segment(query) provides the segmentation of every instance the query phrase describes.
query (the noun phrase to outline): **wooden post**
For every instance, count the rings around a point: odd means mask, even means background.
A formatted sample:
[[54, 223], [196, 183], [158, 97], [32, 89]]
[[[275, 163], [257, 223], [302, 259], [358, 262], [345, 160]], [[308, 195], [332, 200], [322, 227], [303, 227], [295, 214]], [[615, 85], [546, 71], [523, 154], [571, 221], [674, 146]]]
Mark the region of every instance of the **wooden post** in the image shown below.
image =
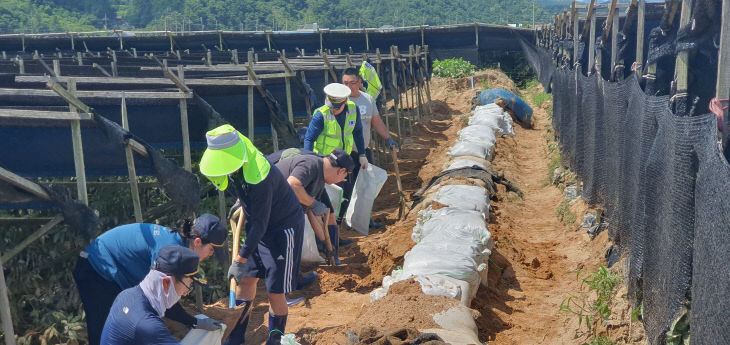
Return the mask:
[[578, 49], [579, 41], [579, 33], [578, 35], [580, 20], [577, 14], [577, 10], [575, 10], [575, 0], [573, 2], [574, 11], [573, 20], [573, 50], [572, 54], [573, 58], [573, 65], [579, 63]]
[[249, 86], [248, 89], [248, 137], [252, 142], [254, 138], [254, 125], [255, 127], [254, 118], [254, 86]]
[[595, 64], [595, 56], [596, 56], [595, 52], [596, 20], [596, 15], [592, 15], [590, 23], [589, 43], [588, 60], [588, 65], [587, 67], [588, 75], [591, 75]]
[[642, 73], [643, 59], [644, 42], [645, 26], [645, 0], [638, 0], [637, 26], [637, 41], [635, 65], [634, 67], [638, 76], [641, 77]]
[[611, 37], [611, 79], [615, 81], [618, 79], [616, 75], [616, 70], [618, 55], [618, 47], [619, 21], [619, 15], [615, 14], [613, 18], [613, 22], [611, 30], [612, 30]]
[[22, 51], [24, 54], [26, 50], [25, 39], [25, 35], [23, 34], [21, 34], [22, 47]]
[[324, 53], [323, 42], [323, 36], [322, 32], [318, 29], [319, 37], [320, 48], [320, 52], [321, 54]]
[[19, 74], [25, 74], [24, 61], [22, 57], [18, 57], [17, 59], [19, 68]]
[[233, 49], [232, 52], [232, 62], [236, 65], [238, 65], [239, 64], [238, 51], [237, 49]]
[[[139, 190], [133, 153], [131, 149], [128, 145], [125, 145], [125, 149], [126, 161], [128, 170], [131, 193], [133, 204], [135, 219], [139, 223], [143, 222]], [[121, 116], [122, 126], [125, 130], [129, 130], [128, 118], [125, 92], [122, 90], [121, 107]]]
[[[181, 98], [180, 101], [181, 130], [182, 130], [183, 153], [184, 165], [184, 169], [188, 171], [192, 171], [191, 164], [191, 154], [189, 132], [188, 118], [187, 105], [187, 98]], [[178, 78], [184, 85], [184, 69], [182, 64], [178, 65]], [[179, 92], [185, 93], [181, 89]]]
[[[718, 77], [716, 87], [716, 97], [720, 99], [727, 99], [730, 95], [730, 0], [723, 0], [722, 5], [722, 20], [719, 52], [718, 61]], [[729, 130], [730, 122], [730, 117], [726, 109], [724, 115], [725, 127], [725, 131], [722, 136], [724, 149], [728, 144], [728, 139], [730, 136]]]
[[474, 24], [475, 34], [475, 45], [478, 50], [479, 47], [479, 27], [478, 23], [475, 22]]
[[287, 61], [285, 53], [285, 50], [282, 50], [281, 59], [282, 62], [285, 67], [286, 72], [285, 81], [285, 86], [288, 117], [291, 124], [294, 125], [293, 114], [292, 102], [291, 87], [291, 77], [295, 72], [291, 70], [290, 66]]
[[[688, 51], [680, 51], [677, 55], [675, 69], [676, 92], [675, 96], [684, 94], [686, 95], [688, 84], [688, 77], [689, 55]], [[682, 0], [682, 5], [679, 26], [681, 28], [688, 24], [691, 18], [692, 0]], [[681, 117], [689, 114], [679, 114]]]
[[74, 36], [73, 34], [69, 34], [70, 38], [71, 48], [72, 51], [75, 51], [75, 45]]
[[366, 51], [370, 51], [369, 36], [368, 30], [364, 29], [366, 45]]
[[271, 129], [272, 141], [273, 147], [273, 151], [275, 152], [279, 150], [278, 141], [278, 134], [275, 128], [274, 128], [273, 124], [270, 124]]
[[134, 47], [131, 48], [133, 55], [133, 57], [136, 58], [138, 57], [136, 48]]
[[425, 46], [425, 33], [424, 26], [422, 25], [420, 26], [421, 42], [421, 46]]
[[[88, 206], [88, 198], [86, 180], [84, 158], [80, 122], [79, 120], [72, 120], [70, 124], [74, 157], [74, 162], [77, 181], [77, 190], [78, 200]], [[75, 79], [68, 79], [68, 91], [71, 95], [75, 95], [76, 87]], [[69, 104], [69, 108], [70, 112], [75, 112], [78, 110], [71, 104]]]
[[78, 66], [83, 66], [83, 56], [82, 52], [77, 52], [77, 56]]
[[[398, 81], [397, 74], [395, 68], [396, 64], [395, 62], [396, 56], [394, 52], [397, 48], [395, 46], [391, 46], [391, 67], [393, 86], [392, 94], [394, 101], [400, 102], [400, 94], [398, 86]], [[399, 140], [402, 138], [401, 131], [400, 115], [399, 104], [394, 104], [395, 108], [396, 116], [398, 138]]]
[[429, 70], [428, 61], [428, 50], [429, 46], [425, 44], [424, 49], [424, 55], [423, 59], [424, 63], [421, 65], [423, 65], [425, 69], [424, 76], [425, 81], [426, 95], [429, 107], [430, 114], [433, 115], [433, 107], [432, 103], [430, 86], [430, 82], [428, 79], [428, 68]]
[[61, 76], [60, 64], [60, 62], [58, 59], [54, 59], [53, 62], [53, 70], [57, 78]]
[[271, 51], [271, 39], [270, 37], [271, 31], [267, 31], [265, 32], [266, 36], [267, 43], [268, 49], [268, 51]]
[[212, 66], [212, 53], [210, 49], [207, 49], [206, 54], [206, 65], [208, 66]]
[[116, 61], [112, 61], [111, 63], [112, 75], [114, 77], [118, 77], [118, 72], [117, 63]]
[[0, 260], [0, 318], [2, 322], [3, 329], [5, 341], [5, 345], [15, 345], [15, 335], [12, 322], [12, 318], [10, 309], [10, 305], [8, 295], [8, 289], [6, 283], [2, 262]]

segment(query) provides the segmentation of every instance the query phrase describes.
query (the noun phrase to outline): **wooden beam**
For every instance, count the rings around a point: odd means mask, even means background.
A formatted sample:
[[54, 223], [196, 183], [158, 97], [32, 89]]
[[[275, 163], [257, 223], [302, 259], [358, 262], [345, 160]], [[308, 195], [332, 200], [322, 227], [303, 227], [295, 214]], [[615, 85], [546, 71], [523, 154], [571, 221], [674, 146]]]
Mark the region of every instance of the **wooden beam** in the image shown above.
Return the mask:
[[[612, 19], [613, 23], [611, 26], [611, 75], [608, 77], [615, 82], [617, 80], [616, 71], [618, 56], [618, 47], [619, 21], [619, 15], [614, 15]], [[615, 0], [613, 1], [619, 1]]]
[[252, 142], [254, 139], [254, 131], [255, 127], [254, 116], [254, 87], [249, 85], [248, 90], [248, 137]]
[[[722, 0], [722, 20], [719, 52], [718, 61], [718, 77], [716, 87], [716, 97], [719, 99], [728, 99], [730, 96], [730, 0]], [[727, 110], [724, 111], [725, 130], [722, 137], [723, 141], [723, 149], [727, 146], [729, 141], [730, 135], [730, 117]]]
[[97, 69], [103, 74], [107, 77], [112, 77], [112, 74], [111, 74], [105, 69], [100, 65], [96, 63], [94, 63], [93, 62], [92, 67]]
[[[293, 113], [292, 99], [291, 88], [291, 76], [284, 76], [285, 84], [286, 100], [287, 108], [287, 112], [289, 121], [292, 125], [294, 124]], [[287, 74], [292, 74], [291, 66], [286, 62], [286, 57], [285, 50], [282, 50], [281, 59], [282, 63], [287, 70]]]
[[[116, 78], [100, 77], [74, 77], [78, 85], [79, 84], [123, 85], [127, 84], [146, 85], [174, 85], [171, 80], [163, 78], [143, 78], [121, 77]], [[237, 87], [256, 85], [261, 84], [248, 80], [218, 79], [187, 79], [185, 85], [192, 86], [239, 86]], [[16, 82], [23, 83], [42, 83], [47, 82], [52, 78], [45, 76], [16, 76]], [[66, 83], [71, 78], [67, 76], [57, 78], [59, 82]]]
[[322, 58], [333, 80], [333, 82], [338, 82], [338, 79], [336, 74], [332, 66], [331, 65], [329, 60], [327, 54], [323, 52], [322, 54]]
[[[140, 197], [135, 165], [132, 150], [129, 145], [125, 145], [125, 154], [128, 171], [130, 190], [131, 188], [131, 195], [133, 204], [134, 214], [136, 222], [140, 223], [143, 221], [142, 214]], [[122, 126], [125, 130], [129, 130], [128, 117], [126, 103], [125, 92], [121, 91], [121, 116]]]
[[16, 187], [32, 194], [39, 198], [50, 201], [51, 197], [47, 193], [41, 186], [14, 173], [1, 167], [0, 168], [0, 179]]
[[581, 35], [581, 39], [585, 39], [584, 38], [589, 32], [589, 25], [587, 25], [593, 18], [595, 14], [595, 4], [596, 0], [591, 0], [591, 1], [588, 7], [588, 12], [585, 20], [586, 26], [585, 24]]
[[[67, 78], [65, 81], [69, 87], [68, 91], [59, 84], [52, 79], [49, 79], [46, 84], [47, 87], [55, 92], [65, 100], [79, 112], [84, 113], [91, 114], [92, 112], [90, 108], [78, 99], [75, 95], [76, 84], [76, 80], [72, 78]], [[73, 84], [73, 91], [70, 90], [72, 87]]]
[[603, 40], [601, 40], [605, 43], [608, 39], [609, 35], [611, 32], [611, 28], [614, 22], [614, 17], [616, 13], [617, 8], [618, 0], [611, 0], [610, 8], [608, 16], [605, 22], [603, 33]]
[[[88, 206], [88, 193], [86, 183], [85, 165], [81, 132], [80, 121], [76, 120], [72, 120], [70, 124], [71, 126], [71, 132], [75, 170], [76, 176], [78, 200]], [[68, 91], [69, 95], [75, 98], [74, 94], [76, 90], [76, 85], [74, 80], [70, 79], [68, 83]], [[69, 101], [69, 108], [70, 112], [76, 112], [77, 110], [73, 103]]]
[[[179, 99], [184, 98], [189, 99], [193, 96], [185, 93], [173, 92], [143, 91], [125, 91], [125, 99]], [[52, 90], [38, 89], [24, 89], [0, 88], [0, 96], [21, 96], [44, 97], [56, 97], [59, 95]], [[118, 91], [77, 91], [76, 95], [78, 99], [92, 98], [115, 99], [122, 99], [122, 94]]]
[[19, 244], [13, 248], [4, 253], [0, 259], [0, 260], [4, 265], [6, 263], [18, 254], [24, 249], [38, 239], [43, 236], [47, 233], [55, 226], [62, 222], [64, 219], [63, 215], [59, 214], [60, 215], [55, 216], [52, 220], [45, 224], [39, 229], [26, 238]]
[[8, 295], [8, 289], [5, 278], [3, 266], [0, 260], [0, 319], [2, 322], [3, 330], [5, 341], [5, 345], [16, 345], [11, 313], [9, 300]]
[[578, 33], [579, 29], [579, 24], [580, 20], [577, 15], [575, 5], [575, 0], [573, 0], [572, 7], [573, 5], [572, 25], [573, 47], [573, 53], [572, 51], [573, 60], [572, 58], [573, 65], [576, 65], [579, 61], [578, 53], [579, 37]]
[[[395, 70], [395, 59], [391, 59], [391, 71], [392, 75], [393, 87], [392, 92], [393, 92], [392, 96], [394, 100], [394, 105], [396, 114], [396, 118], [398, 134], [398, 139], [401, 140], [402, 138], [401, 132], [400, 113], [401, 99], [398, 85], [398, 81], [397, 74]], [[394, 57], [396, 55], [395, 52], [398, 49], [394, 46], [391, 46], [391, 53]]]
[[47, 120], [72, 121], [89, 121], [94, 119], [90, 114], [82, 113], [76, 113], [60, 111], [41, 111], [37, 110], [11, 109], [4, 108], [0, 110], [0, 118], [9, 119]]
[[589, 44], [588, 59], [587, 74], [591, 76], [594, 66], [595, 68], [595, 59], [596, 53], [595, 49], [596, 29], [597, 20], [595, 16], [591, 17], [589, 32]]

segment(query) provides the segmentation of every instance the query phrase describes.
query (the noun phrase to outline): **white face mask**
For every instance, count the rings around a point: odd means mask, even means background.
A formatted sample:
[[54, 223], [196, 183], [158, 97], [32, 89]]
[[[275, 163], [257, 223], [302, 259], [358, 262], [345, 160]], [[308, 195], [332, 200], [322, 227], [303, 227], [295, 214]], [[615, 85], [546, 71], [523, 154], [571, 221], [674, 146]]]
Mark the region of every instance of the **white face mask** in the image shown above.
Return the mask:
[[[177, 292], [174, 285], [174, 279], [161, 272], [155, 270], [151, 270], [139, 285], [148, 299], [150, 303], [161, 318], [164, 315], [165, 311], [170, 308], [180, 300], [180, 297]], [[169, 279], [170, 283], [169, 290], [165, 292], [163, 284], [163, 279]]]

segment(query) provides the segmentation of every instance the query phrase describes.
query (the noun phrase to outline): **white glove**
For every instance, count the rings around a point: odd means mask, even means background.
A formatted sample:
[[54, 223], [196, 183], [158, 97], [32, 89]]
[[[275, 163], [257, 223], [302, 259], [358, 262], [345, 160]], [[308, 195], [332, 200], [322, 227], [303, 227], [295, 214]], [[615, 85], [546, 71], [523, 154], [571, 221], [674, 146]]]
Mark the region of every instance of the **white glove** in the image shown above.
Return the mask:
[[363, 170], [367, 169], [368, 165], [368, 161], [366, 156], [364, 155], [360, 155], [359, 158], [359, 162]]

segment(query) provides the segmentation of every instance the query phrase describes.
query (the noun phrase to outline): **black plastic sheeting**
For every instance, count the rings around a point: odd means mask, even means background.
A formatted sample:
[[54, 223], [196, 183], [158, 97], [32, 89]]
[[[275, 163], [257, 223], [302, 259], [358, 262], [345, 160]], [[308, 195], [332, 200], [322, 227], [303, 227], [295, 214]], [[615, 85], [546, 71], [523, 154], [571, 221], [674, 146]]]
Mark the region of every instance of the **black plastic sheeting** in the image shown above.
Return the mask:
[[[564, 159], [583, 182], [583, 196], [586, 201], [603, 209], [609, 221], [609, 233], [628, 261], [628, 296], [634, 305], [644, 304], [643, 321], [650, 345], [665, 344], [667, 331], [687, 304], [691, 310], [691, 344], [724, 344], [730, 335], [730, 311], [721, 301], [727, 300], [730, 289], [730, 270], [727, 263], [730, 258], [730, 202], [727, 193], [730, 188], [730, 166], [718, 147], [715, 115], [677, 116], [670, 107], [669, 96], [646, 95], [637, 76], [632, 74], [624, 81], [614, 83], [602, 80], [595, 75], [587, 77], [568, 69], [557, 68], [551, 78], [554, 104], [553, 123]], [[550, 53], [539, 48], [529, 48], [531, 53], [526, 52], [537, 72], [551, 70], [544, 63], [553, 64]]]

